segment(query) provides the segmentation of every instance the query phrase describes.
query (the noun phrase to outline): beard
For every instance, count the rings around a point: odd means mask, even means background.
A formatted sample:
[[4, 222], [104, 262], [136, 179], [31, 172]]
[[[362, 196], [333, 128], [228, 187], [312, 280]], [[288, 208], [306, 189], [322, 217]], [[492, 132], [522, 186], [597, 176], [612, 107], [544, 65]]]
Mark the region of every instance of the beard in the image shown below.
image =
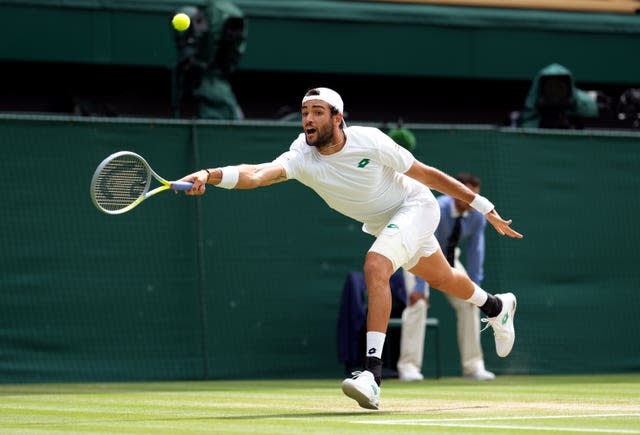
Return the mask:
[[331, 144], [334, 134], [334, 128], [333, 124], [330, 124], [330, 127], [324, 132], [319, 129], [316, 129], [316, 140], [312, 142], [309, 141], [308, 135], [305, 134], [305, 138], [308, 145], [320, 148]]

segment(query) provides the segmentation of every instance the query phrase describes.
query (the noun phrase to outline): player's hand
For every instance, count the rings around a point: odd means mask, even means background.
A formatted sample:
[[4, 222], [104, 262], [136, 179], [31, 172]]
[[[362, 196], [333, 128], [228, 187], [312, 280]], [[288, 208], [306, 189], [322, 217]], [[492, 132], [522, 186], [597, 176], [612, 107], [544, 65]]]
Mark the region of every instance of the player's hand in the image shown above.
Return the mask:
[[189, 182], [193, 184], [192, 189], [184, 191], [186, 195], [191, 196], [196, 196], [203, 195], [206, 190], [206, 186], [209, 174], [205, 170], [200, 170], [184, 177], [179, 181], [185, 181]]
[[490, 224], [494, 227], [497, 232], [502, 235], [514, 238], [523, 238], [523, 235], [512, 229], [510, 226], [512, 224], [512, 220], [506, 220], [502, 219], [495, 209], [485, 215]]

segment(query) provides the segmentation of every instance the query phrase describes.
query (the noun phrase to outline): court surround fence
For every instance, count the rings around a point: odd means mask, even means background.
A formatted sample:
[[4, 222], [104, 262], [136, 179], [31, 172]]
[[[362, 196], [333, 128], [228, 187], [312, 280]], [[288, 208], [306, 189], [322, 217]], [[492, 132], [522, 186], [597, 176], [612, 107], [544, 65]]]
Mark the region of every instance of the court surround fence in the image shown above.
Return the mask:
[[[269, 161], [285, 150], [299, 131], [297, 124], [136, 119], [96, 119], [4, 115], [0, 119], [0, 165], [3, 175], [0, 247], [0, 383], [25, 382], [255, 378], [342, 377], [336, 350], [336, 327], [340, 293], [348, 271], [359, 269], [372, 239], [360, 231], [360, 225], [327, 208], [315, 194], [295, 181], [253, 191], [229, 191], [212, 188], [200, 200], [166, 193], [119, 217], [98, 213], [89, 199], [89, 184], [95, 166], [110, 153], [127, 148], [144, 156], [160, 175], [173, 179], [199, 167]], [[514, 291], [519, 297], [517, 341], [512, 355], [505, 359], [496, 358], [490, 332], [482, 337], [488, 367], [500, 374], [589, 373], [637, 371], [640, 366], [638, 244], [640, 231], [635, 218], [640, 208], [640, 134], [591, 131], [542, 131], [493, 128], [413, 125], [419, 146], [415, 156], [450, 173], [470, 169], [483, 179], [483, 191], [526, 237], [522, 240], [506, 240], [487, 229], [486, 288], [493, 292]], [[430, 314], [440, 319], [444, 375], [460, 374], [453, 314], [442, 295], [433, 292]]]

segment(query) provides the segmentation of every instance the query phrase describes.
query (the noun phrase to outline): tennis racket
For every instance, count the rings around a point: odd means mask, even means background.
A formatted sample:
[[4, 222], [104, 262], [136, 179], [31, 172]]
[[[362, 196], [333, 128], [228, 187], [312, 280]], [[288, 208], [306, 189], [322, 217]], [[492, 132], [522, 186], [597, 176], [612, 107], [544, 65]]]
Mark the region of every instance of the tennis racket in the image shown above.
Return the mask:
[[[109, 156], [100, 163], [95, 171], [91, 183], [90, 192], [93, 203], [101, 211], [108, 214], [121, 214], [131, 210], [145, 200], [163, 191], [171, 189], [176, 191], [183, 190], [189, 190], [193, 183], [177, 181], [168, 181], [159, 176], [150, 166], [144, 158], [135, 153], [127, 151], [120, 151]], [[162, 185], [150, 191], [153, 176]]]

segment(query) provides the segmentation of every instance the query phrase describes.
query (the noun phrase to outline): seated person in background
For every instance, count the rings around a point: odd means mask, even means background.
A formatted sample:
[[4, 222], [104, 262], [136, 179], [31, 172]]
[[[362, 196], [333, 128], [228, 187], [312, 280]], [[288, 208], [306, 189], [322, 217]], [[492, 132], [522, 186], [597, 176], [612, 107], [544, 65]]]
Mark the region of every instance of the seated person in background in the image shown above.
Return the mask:
[[423, 280], [404, 269], [402, 269], [403, 276], [405, 284], [407, 305], [402, 312], [402, 323], [400, 343], [400, 351], [397, 363], [397, 367], [399, 379], [403, 381], [416, 381], [423, 380], [425, 376], [421, 373], [424, 350], [424, 343], [426, 330], [425, 321], [427, 313], [429, 293], [429, 287]]

